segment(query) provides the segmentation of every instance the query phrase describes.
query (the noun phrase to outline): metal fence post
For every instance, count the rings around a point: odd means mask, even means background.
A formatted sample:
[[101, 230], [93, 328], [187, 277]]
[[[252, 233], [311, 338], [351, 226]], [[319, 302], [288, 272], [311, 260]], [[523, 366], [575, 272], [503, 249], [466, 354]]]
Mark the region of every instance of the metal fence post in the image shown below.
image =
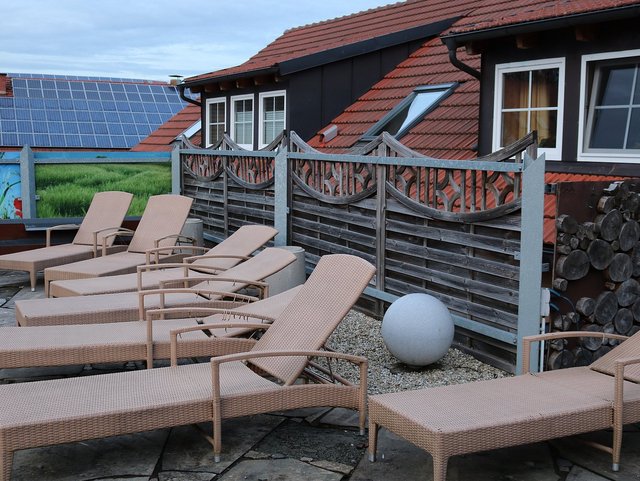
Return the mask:
[[[539, 334], [541, 326], [542, 257], [543, 237], [544, 185], [545, 161], [544, 155], [534, 159], [525, 153], [524, 158], [525, 167], [523, 172], [522, 191], [519, 290], [517, 338], [517, 356], [516, 373], [522, 373], [523, 357], [523, 344], [521, 339], [525, 336]], [[531, 357], [535, 360], [539, 355], [539, 350], [537, 344], [532, 347]], [[532, 363], [532, 371], [536, 370], [537, 364]]]
[[20, 153], [20, 167], [21, 187], [22, 213], [23, 219], [37, 218], [36, 199], [35, 168], [34, 153], [28, 145], [25, 145]]
[[182, 190], [181, 171], [180, 152], [180, 148], [176, 144], [171, 152], [171, 170], [172, 194], [180, 194]]
[[287, 244], [288, 234], [287, 230], [289, 209], [288, 204], [288, 152], [286, 147], [276, 154], [275, 161], [274, 184], [274, 226], [278, 231], [274, 241], [274, 246], [282, 246]]

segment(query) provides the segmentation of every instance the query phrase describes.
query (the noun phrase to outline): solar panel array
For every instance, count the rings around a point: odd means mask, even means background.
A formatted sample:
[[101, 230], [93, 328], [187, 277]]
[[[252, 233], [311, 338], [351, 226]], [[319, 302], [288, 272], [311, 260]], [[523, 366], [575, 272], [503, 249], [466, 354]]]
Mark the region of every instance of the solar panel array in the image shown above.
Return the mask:
[[94, 77], [17, 75], [9, 74], [12, 79], [13, 96], [0, 96], [0, 146], [20, 147], [27, 145], [32, 147], [65, 148], [123, 149], [133, 147], [184, 107], [186, 103], [179, 97], [178, 89], [167, 84], [137, 80]]

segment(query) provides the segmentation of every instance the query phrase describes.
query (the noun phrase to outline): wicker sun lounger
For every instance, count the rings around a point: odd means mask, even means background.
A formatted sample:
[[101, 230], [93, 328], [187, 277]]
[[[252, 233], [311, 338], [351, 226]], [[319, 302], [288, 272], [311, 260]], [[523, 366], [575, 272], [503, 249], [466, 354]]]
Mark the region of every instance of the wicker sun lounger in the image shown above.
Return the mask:
[[[15, 302], [16, 321], [19, 326], [31, 326], [87, 324], [122, 322], [145, 319], [144, 310], [171, 307], [195, 307], [202, 306], [226, 308], [236, 307], [240, 301], [253, 300], [235, 293], [251, 285], [264, 290], [268, 287], [261, 281], [292, 263], [297, 258], [290, 251], [278, 248], [266, 248], [257, 255], [217, 276], [188, 278], [183, 278], [195, 284], [188, 288], [171, 286], [170, 288], [146, 290], [136, 292], [55, 298], [20, 300]], [[218, 300], [217, 306], [210, 305], [212, 300]], [[176, 282], [166, 281], [172, 284]]]
[[[602, 447], [612, 454], [614, 472], [619, 466], [623, 424], [640, 421], [640, 349], [640, 334], [636, 334], [588, 367], [578, 367], [535, 374], [527, 373], [529, 365], [525, 365], [525, 374], [508, 378], [410, 391], [369, 396], [369, 456], [371, 461], [375, 460], [378, 428], [383, 426], [430, 453], [433, 458], [433, 481], [446, 481], [448, 459], [452, 456], [530, 443], [606, 429], [613, 429], [613, 447]], [[562, 337], [603, 337], [602, 333], [577, 332], [573, 333], [555, 333], [525, 338], [525, 360], [529, 355], [531, 342]]]
[[[168, 248], [175, 246], [188, 215], [193, 199], [184, 196], [167, 194], [151, 196], [126, 251], [112, 254], [108, 260], [104, 256], [47, 268], [45, 270], [45, 292], [48, 296], [50, 282], [57, 280], [89, 278], [135, 272], [138, 265], [148, 263], [148, 256], [145, 251], [159, 247]], [[159, 254], [155, 256], [157, 262], [161, 258]], [[110, 235], [114, 236], [125, 232], [119, 232]], [[166, 254], [164, 259], [171, 259]]]
[[[7, 384], [0, 387], [0, 481], [10, 481], [14, 451], [41, 446], [65, 443], [208, 421], [212, 422], [214, 435], [214, 458], [219, 461], [221, 453], [221, 420], [266, 412], [316, 406], [337, 406], [360, 410], [360, 426], [364, 429], [367, 362], [363, 358], [318, 350], [356, 301], [373, 275], [375, 268], [362, 259], [345, 255], [332, 255], [321, 258], [315, 270], [287, 307], [249, 352], [212, 358], [211, 363], [205, 363], [57, 380]], [[358, 364], [361, 376], [359, 385], [344, 383], [334, 376], [322, 377], [322, 370], [309, 371], [311, 356], [342, 359]], [[309, 383], [295, 383], [304, 375]]]
[[[46, 247], [4, 255], [0, 256], [0, 269], [25, 271], [29, 272], [31, 289], [35, 289], [37, 272], [41, 271], [47, 268], [92, 258], [100, 254], [103, 244], [103, 236], [119, 229], [131, 202], [133, 195], [129, 193], [116, 191], [109, 191], [95, 194], [80, 227], [71, 224], [56, 226], [46, 230]], [[72, 229], [78, 229], [72, 243], [57, 245], [51, 245], [51, 236], [53, 231]], [[114, 237], [107, 237], [104, 241], [104, 246], [108, 248], [112, 245]]]
[[[256, 341], [246, 336], [255, 330], [241, 327], [242, 323], [254, 323], [265, 322], [266, 328], [272, 318], [279, 316], [301, 287], [297, 286], [280, 294], [232, 309], [198, 308], [173, 308], [148, 312], [146, 322], [136, 321], [102, 324], [24, 327], [0, 327], [0, 369], [11, 368], [121, 362], [145, 360], [150, 367], [155, 359], [170, 359], [170, 332], [175, 329], [196, 327], [200, 324], [237, 323], [238, 328], [198, 330], [181, 335], [179, 357], [196, 357], [248, 351]], [[160, 313], [180, 316], [175, 319], [157, 319]]]
[[[139, 266], [138, 273], [125, 274], [87, 279], [62, 280], [51, 282], [49, 288], [49, 297], [57, 297], [103, 294], [134, 291], [142, 289], [157, 289], [161, 281], [178, 277], [191, 276], [197, 276], [199, 271], [207, 274], [216, 273], [234, 266], [240, 262], [247, 259], [252, 253], [262, 247], [277, 234], [277, 230], [271, 227], [263, 225], [246, 225], [241, 227], [229, 237], [203, 254], [184, 259], [183, 262], [191, 264], [190, 272], [186, 273], [183, 268], [170, 268], [162, 264], [153, 264], [145, 267]], [[194, 250], [203, 249], [196, 246], [183, 246], [180, 250]]]

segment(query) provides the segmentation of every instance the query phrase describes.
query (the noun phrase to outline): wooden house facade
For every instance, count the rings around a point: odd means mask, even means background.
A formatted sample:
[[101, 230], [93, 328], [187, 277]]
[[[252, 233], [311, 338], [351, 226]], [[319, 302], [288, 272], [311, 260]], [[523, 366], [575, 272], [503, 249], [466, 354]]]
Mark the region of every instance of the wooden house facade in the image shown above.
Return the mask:
[[[471, 2], [459, 5], [440, 0], [432, 1], [410, 0], [286, 31], [284, 34], [244, 63], [238, 66], [185, 79], [179, 87], [200, 96], [203, 147], [215, 145], [226, 132], [239, 146], [256, 149], [264, 147], [283, 130], [294, 130], [304, 139], [309, 139], [318, 133], [322, 133], [331, 121], [370, 89], [376, 83], [430, 39], [436, 38], [462, 16]], [[333, 135], [330, 130], [324, 134], [328, 138]]]

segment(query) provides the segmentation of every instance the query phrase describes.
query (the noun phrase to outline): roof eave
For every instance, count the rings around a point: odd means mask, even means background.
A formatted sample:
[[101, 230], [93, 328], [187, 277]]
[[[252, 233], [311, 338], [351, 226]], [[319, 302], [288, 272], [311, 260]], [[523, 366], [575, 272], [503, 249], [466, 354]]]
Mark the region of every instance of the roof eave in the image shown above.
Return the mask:
[[442, 42], [450, 48], [455, 48], [473, 42], [495, 39], [510, 36], [550, 30], [581, 25], [591, 23], [619, 20], [636, 16], [640, 16], [640, 5], [628, 5], [609, 9], [575, 14], [559, 17], [537, 20], [502, 26], [458, 33], [452, 33], [441, 36]]
[[425, 39], [436, 36], [448, 28], [462, 17], [458, 16], [384, 35], [342, 46], [284, 61], [279, 64], [279, 75], [287, 75], [356, 56], [362, 55], [409, 42]]
[[225, 82], [230, 82], [242, 79], [267, 75], [273, 74], [277, 74], [279, 70], [278, 65], [259, 69], [240, 72], [232, 74], [209, 77], [192, 81], [186, 80], [179, 84], [185, 88], [189, 88], [203, 86], [207, 84]]
[[457, 16], [420, 26], [411, 28], [338, 47], [284, 61], [267, 68], [245, 71], [227, 75], [213, 76], [191, 81], [187, 79], [180, 84], [186, 88], [199, 87], [207, 84], [234, 81], [254, 77], [273, 74], [277, 74], [283, 76], [353, 57], [369, 53], [404, 43], [425, 39], [436, 36], [448, 28], [462, 17]]

